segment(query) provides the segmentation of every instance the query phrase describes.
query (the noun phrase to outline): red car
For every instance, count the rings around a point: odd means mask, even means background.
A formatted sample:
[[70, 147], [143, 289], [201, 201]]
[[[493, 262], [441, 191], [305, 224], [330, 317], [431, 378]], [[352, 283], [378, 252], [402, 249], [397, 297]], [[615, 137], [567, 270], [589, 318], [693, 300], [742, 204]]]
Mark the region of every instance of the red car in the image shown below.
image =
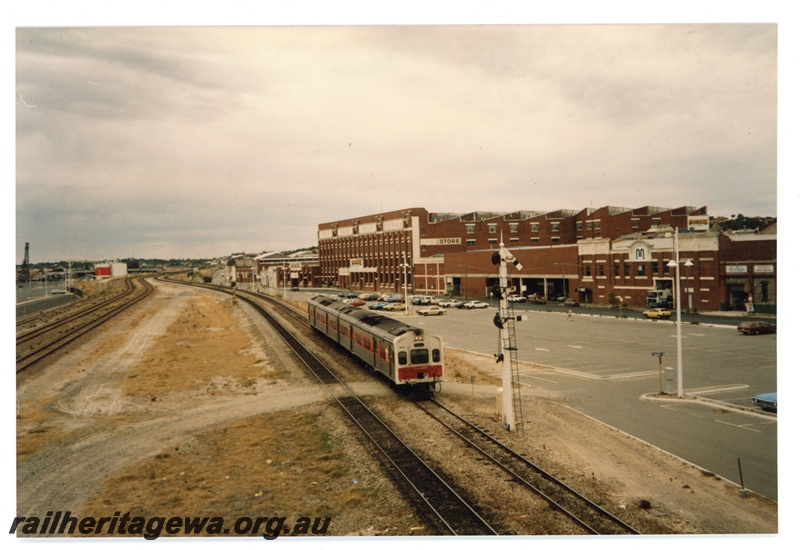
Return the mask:
[[774, 324], [763, 321], [752, 321], [750, 322], [744, 322], [738, 325], [737, 329], [740, 334], [757, 334], [776, 333], [776, 325]]

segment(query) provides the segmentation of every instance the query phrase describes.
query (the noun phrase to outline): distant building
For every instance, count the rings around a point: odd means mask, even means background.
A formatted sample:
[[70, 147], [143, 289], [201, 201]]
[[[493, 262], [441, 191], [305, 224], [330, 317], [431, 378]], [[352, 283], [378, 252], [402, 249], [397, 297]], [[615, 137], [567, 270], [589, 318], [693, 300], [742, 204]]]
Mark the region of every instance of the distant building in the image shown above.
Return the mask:
[[511, 212], [474, 212], [466, 214], [436, 214], [419, 207], [318, 224], [320, 281], [323, 286], [393, 292], [400, 292], [406, 285], [410, 293], [450, 295], [472, 298], [488, 297], [499, 276], [490, 258], [503, 242], [524, 268], [511, 274], [518, 293], [573, 298], [583, 303], [611, 305], [621, 298], [629, 305], [646, 306], [648, 290], [671, 288], [676, 273], [667, 265], [674, 255], [674, 232], [678, 230], [681, 262], [691, 258], [692, 267], [681, 267], [682, 305], [702, 310], [743, 309], [751, 307], [756, 311], [776, 311], [777, 230], [747, 236], [721, 232], [712, 225], [706, 207], [662, 208], [658, 207], [624, 208], [607, 206], [597, 209]]
[[96, 264], [94, 268], [94, 272], [95, 278], [123, 277], [128, 275], [127, 264], [119, 262], [112, 263]]

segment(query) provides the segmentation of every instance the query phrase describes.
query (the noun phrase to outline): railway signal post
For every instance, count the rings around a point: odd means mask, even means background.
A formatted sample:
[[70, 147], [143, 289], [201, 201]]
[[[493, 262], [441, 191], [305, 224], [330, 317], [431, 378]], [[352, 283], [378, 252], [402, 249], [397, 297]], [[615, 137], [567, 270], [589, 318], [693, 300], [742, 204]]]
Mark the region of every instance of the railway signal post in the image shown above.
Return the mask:
[[495, 318], [495, 325], [499, 327], [502, 346], [498, 359], [503, 361], [502, 376], [502, 421], [505, 428], [509, 431], [516, 431], [517, 424], [516, 411], [514, 405], [514, 394], [512, 384], [512, 366], [511, 355], [517, 350], [512, 343], [509, 327], [508, 297], [509, 293], [508, 278], [508, 263], [511, 262], [519, 271], [523, 267], [508, 251], [501, 242], [499, 251], [492, 255], [492, 263], [499, 266], [499, 282], [500, 300], [499, 311]]

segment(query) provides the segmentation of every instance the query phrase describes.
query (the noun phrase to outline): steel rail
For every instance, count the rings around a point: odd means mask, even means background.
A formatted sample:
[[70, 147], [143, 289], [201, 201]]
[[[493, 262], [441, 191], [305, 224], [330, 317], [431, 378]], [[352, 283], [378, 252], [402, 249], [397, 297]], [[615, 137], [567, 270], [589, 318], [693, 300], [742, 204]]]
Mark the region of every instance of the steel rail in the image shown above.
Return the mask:
[[[543, 498], [555, 508], [591, 534], [640, 534], [637, 530], [602, 507], [578, 491], [511, 449], [487, 432], [436, 400], [432, 399], [422, 404], [417, 402], [417, 406], [491, 461], [508, 473], [525, 486]], [[427, 404], [440, 408], [467, 427], [470, 431], [489, 443], [495, 452], [499, 451], [507, 456], [506, 460], [497, 456], [466, 435], [437, 416], [426, 408]], [[532, 470], [538, 478], [542, 479], [552, 486], [547, 488], [551, 494], [547, 493], [545, 489], [536, 486], [507, 463], [514, 460], [525, 470]], [[604, 522], [612, 523], [616, 529], [612, 532], [597, 525], [598, 516]], [[587, 508], [591, 511], [592, 518], [579, 517], [579, 514], [584, 515]], [[553, 487], [563, 493], [559, 495], [553, 495]], [[564, 495], [573, 501], [568, 504], [564, 502]], [[582, 506], [583, 510], [575, 510]]]
[[[113, 318], [135, 304], [140, 302], [152, 293], [153, 287], [146, 280], [142, 279], [143, 287], [145, 292], [131, 300], [119, 305], [112, 310], [77, 327], [33, 350], [18, 357], [16, 361], [16, 373], [19, 373], [38, 363], [45, 358], [62, 349], [82, 336]], [[89, 315], [85, 311], [82, 316]]]

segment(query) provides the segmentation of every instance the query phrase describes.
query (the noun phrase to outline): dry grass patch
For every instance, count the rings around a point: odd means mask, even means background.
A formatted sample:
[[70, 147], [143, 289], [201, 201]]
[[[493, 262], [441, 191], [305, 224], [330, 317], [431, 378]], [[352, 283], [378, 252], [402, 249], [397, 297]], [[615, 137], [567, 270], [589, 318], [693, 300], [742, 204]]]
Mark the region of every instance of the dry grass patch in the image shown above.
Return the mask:
[[212, 391], [247, 391], [256, 387], [258, 380], [274, 380], [283, 377], [282, 369], [270, 364], [255, 341], [251, 332], [240, 330], [242, 312], [237, 311], [229, 301], [203, 295], [192, 299], [176, 319], [147, 351], [123, 383], [123, 390], [130, 396], [155, 396], [167, 393], [208, 388]]
[[336, 534], [336, 515], [364, 505], [371, 499], [373, 491], [353, 482], [349, 475], [346, 459], [332, 447], [319, 413], [290, 411], [285, 413], [262, 415], [237, 421], [220, 428], [198, 435], [188, 443], [167, 449], [108, 479], [81, 511], [81, 515], [109, 516], [118, 510], [142, 517], [169, 516], [224, 517], [226, 526], [232, 526], [238, 517], [287, 517], [287, 524], [300, 517], [332, 517], [328, 534]]

